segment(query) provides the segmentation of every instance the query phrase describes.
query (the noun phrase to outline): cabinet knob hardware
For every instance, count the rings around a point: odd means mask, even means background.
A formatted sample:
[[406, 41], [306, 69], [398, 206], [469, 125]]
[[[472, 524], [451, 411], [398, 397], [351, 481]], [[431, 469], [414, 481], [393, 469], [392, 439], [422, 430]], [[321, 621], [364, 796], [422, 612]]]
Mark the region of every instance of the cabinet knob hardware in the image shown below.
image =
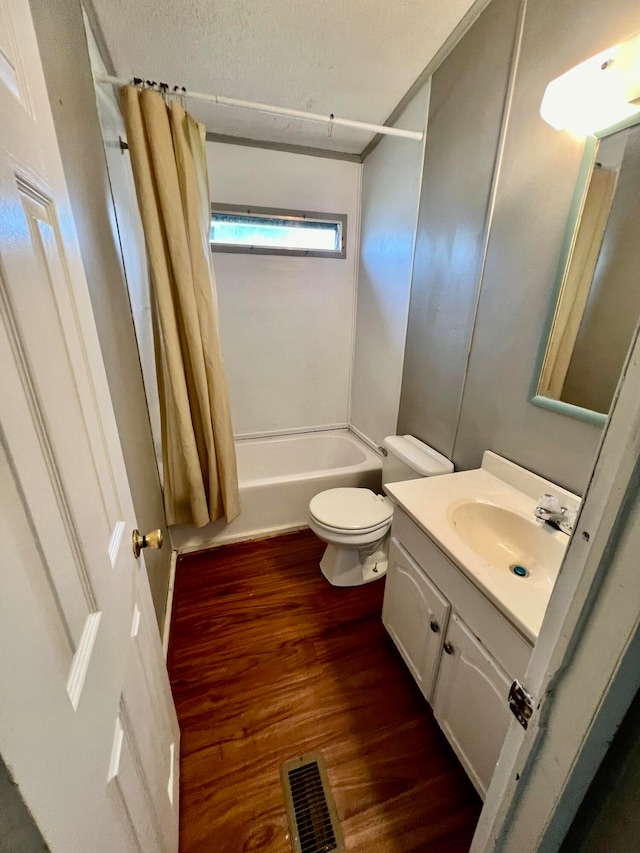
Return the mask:
[[440, 629], [438, 623], [434, 620], [433, 619], [430, 623], [430, 627], [431, 629], [434, 633], [438, 633]]
[[454, 650], [453, 646], [449, 643], [445, 642], [443, 646], [443, 648], [446, 654], [451, 655], [453, 654]]
[[142, 535], [136, 528], [132, 534], [132, 547], [134, 555], [137, 559], [140, 555], [141, 549], [145, 548], [158, 549], [162, 548], [163, 540], [163, 536], [161, 530], [159, 529], [145, 535]]

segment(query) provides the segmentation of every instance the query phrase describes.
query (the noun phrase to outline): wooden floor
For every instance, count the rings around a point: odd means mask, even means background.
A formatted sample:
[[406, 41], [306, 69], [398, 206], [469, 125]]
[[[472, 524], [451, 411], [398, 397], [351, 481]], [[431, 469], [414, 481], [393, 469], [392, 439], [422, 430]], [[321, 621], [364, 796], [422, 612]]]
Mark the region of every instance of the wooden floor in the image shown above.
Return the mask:
[[169, 657], [170, 676], [182, 733], [180, 849], [182, 853], [222, 853], [244, 851], [291, 853], [279, 776], [280, 762], [314, 749], [323, 753], [349, 853], [409, 853], [419, 851], [467, 852], [482, 805], [380, 622], [384, 581], [353, 589], [334, 589], [323, 578], [317, 565], [324, 546], [309, 531], [259, 541], [233, 545], [179, 559]]

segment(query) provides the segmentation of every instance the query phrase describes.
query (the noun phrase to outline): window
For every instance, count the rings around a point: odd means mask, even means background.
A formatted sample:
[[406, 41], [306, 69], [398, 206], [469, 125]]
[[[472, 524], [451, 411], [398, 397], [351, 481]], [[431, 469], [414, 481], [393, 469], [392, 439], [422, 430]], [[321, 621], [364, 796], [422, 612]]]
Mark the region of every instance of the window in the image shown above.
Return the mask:
[[346, 258], [346, 215], [325, 214], [286, 210], [274, 210], [260, 207], [244, 208], [227, 205], [213, 204], [211, 210], [210, 244], [213, 251], [339, 258]]

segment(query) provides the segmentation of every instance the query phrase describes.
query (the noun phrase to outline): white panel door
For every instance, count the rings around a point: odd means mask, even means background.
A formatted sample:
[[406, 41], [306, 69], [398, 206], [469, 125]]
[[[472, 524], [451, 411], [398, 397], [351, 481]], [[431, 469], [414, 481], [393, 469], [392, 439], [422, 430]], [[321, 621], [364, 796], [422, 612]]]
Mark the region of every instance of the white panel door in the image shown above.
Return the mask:
[[443, 638], [447, 628], [450, 605], [396, 538], [391, 539], [388, 568], [385, 582], [382, 621], [427, 700], [431, 702], [435, 677], [441, 655]]
[[97, 338], [27, 0], [0, 0], [0, 358], [1, 370], [0, 425], [0, 751], [52, 853], [112, 853], [176, 851], [178, 844], [177, 762], [179, 734], [144, 566], [133, 558], [130, 540], [135, 518]]
[[507, 704], [511, 680], [455, 613], [450, 620], [435, 690], [434, 709], [435, 716], [482, 798], [486, 795], [512, 716]]

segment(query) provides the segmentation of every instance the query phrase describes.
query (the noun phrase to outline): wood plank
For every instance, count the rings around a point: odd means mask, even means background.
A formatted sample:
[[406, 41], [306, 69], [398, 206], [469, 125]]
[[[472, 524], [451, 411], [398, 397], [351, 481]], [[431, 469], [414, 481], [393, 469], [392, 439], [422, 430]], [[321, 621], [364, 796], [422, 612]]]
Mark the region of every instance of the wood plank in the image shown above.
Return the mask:
[[257, 849], [266, 853], [291, 853], [278, 769], [284, 760], [316, 749], [323, 753], [349, 853], [410, 853], [414, 851], [461, 853], [468, 850], [482, 805], [380, 621], [384, 581], [353, 589], [331, 588], [317, 567], [325, 545], [307, 530], [298, 533], [187, 555], [178, 561], [169, 660], [171, 682], [182, 732], [180, 853], [235, 853]]

